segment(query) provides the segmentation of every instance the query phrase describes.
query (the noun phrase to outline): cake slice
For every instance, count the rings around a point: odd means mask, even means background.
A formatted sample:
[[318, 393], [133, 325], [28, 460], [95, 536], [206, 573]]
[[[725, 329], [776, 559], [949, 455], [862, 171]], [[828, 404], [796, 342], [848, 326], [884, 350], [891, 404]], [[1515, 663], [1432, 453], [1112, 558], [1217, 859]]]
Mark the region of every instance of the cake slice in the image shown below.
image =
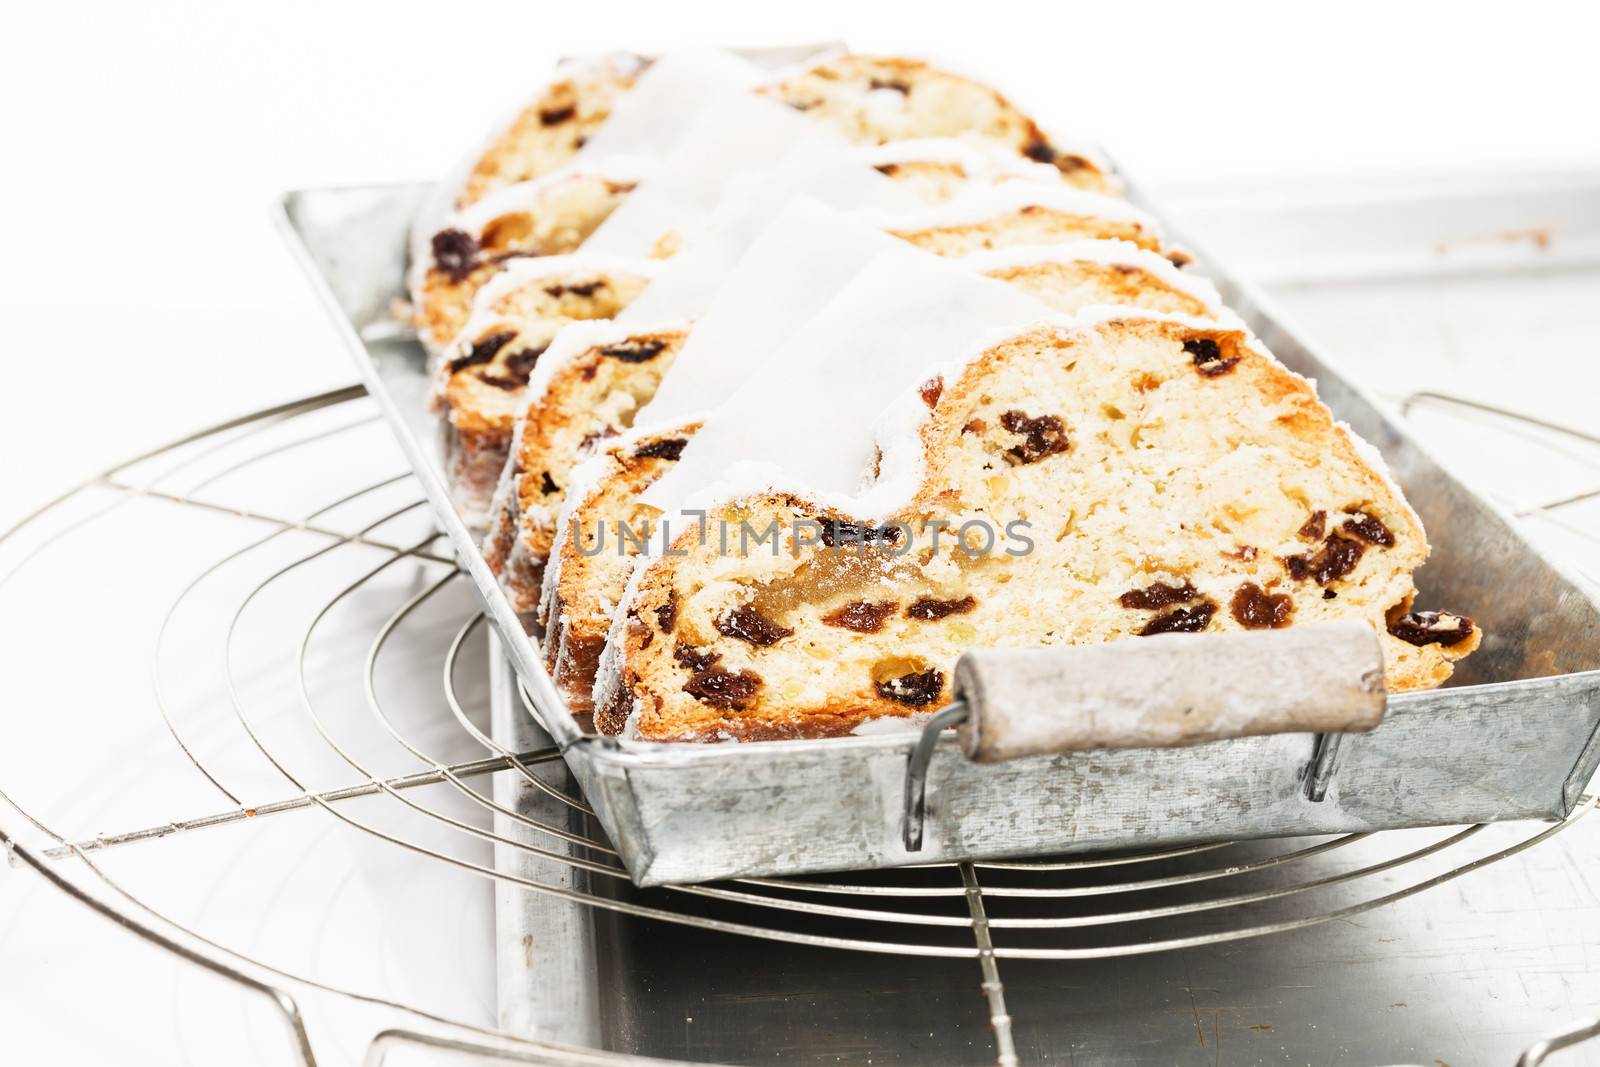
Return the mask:
[[[570, 484], [553, 529], [553, 544], [544, 576], [536, 620], [544, 630], [547, 665], [574, 709], [588, 710], [598, 659], [631, 568], [630, 562], [650, 540], [661, 511], [638, 499], [676, 460], [701, 423], [696, 419], [677, 425], [639, 428], [597, 445], [594, 453], [562, 479]], [[1207, 281], [1179, 272], [1165, 259], [1124, 242], [1090, 241], [1043, 247], [1023, 246], [976, 254], [959, 261], [989, 276], [1015, 284], [1058, 312], [1069, 313], [1094, 305], [1121, 305], [1211, 317], [1221, 312], [1220, 299]]]
[[[1073, 311], [1087, 300], [1113, 304], [1143, 294], [1157, 309], [1204, 310], [1170, 264], [1154, 265], [1155, 257], [1121, 257], [1126, 263], [1094, 262], [1090, 253], [1056, 258], [1036, 250], [1011, 259], [1001, 250], [1030, 240], [1066, 242], [1081, 238], [1137, 238], [1119, 245], [1129, 253], [1162, 247], [1159, 228], [1149, 216], [1122, 200], [1055, 185], [1021, 181], [976, 186], [946, 205], [908, 213], [865, 212], [865, 216], [909, 243], [940, 255], [959, 256], [974, 249], [994, 251], [993, 264], [1005, 277], [1041, 287], [1056, 298], [1055, 308]], [[631, 427], [631, 414], [650, 397], [676, 350], [629, 373], [623, 368], [601, 380], [588, 375], [587, 368], [558, 369], [545, 389], [520, 412], [520, 428], [505, 475], [513, 483], [498, 491], [488, 556], [515, 608], [533, 611], [539, 599], [539, 573], [554, 541], [556, 513], [566, 486], [566, 474], [582, 457], [582, 443]], [[630, 398], [619, 406], [604, 395], [615, 388]], [[504, 569], [513, 554], [521, 563], [514, 574]]]
[[[931, 711], [949, 700], [952, 667], [965, 648], [1088, 644], [1165, 633], [1273, 628], [1335, 618], [1361, 618], [1381, 634], [1391, 692], [1437, 686], [1481, 637], [1469, 619], [1413, 609], [1412, 573], [1429, 554], [1423, 528], [1373, 452], [1333, 419], [1306, 380], [1288, 371], [1244, 331], [1184, 316], [1096, 308], [1076, 318], [1038, 324], [942, 369], [908, 392], [880, 424], [878, 482], [863, 495], [859, 515], [778, 485], [728, 497], [712, 507], [704, 544], [693, 527], [672, 538], [673, 555], [651, 557], [636, 569], [610, 636], [595, 693], [598, 728], [663, 741], [821, 737], [848, 733], [865, 720]], [[773, 535], [753, 551], [723, 550], [745, 530]]]
[[562, 327], [574, 321], [612, 318], [646, 287], [655, 269], [651, 263], [576, 255], [519, 261], [478, 293], [470, 319], [441, 361], [434, 401], [441, 414], [445, 468], [458, 508], [469, 523], [480, 524], [508, 455], [515, 420], [522, 407], [522, 397], [540, 358]]
[[596, 443], [615, 436], [632, 423], [635, 413], [647, 402], [688, 336], [688, 322], [645, 326], [595, 321], [564, 330], [546, 352], [546, 363], [536, 369], [507, 454], [514, 460], [503, 463], [488, 515], [483, 553], [520, 613], [535, 609], [548, 545], [542, 537], [530, 536], [530, 528], [553, 529], [555, 515], [566, 491], [571, 467]]
[[1087, 189], [1108, 190], [1115, 186], [1102, 162], [1082, 148], [1068, 149], [1053, 143], [1034, 121], [991, 87], [910, 58], [845, 54], [829, 58], [796, 75], [759, 90], [834, 127], [851, 140], [868, 144], [915, 138], [958, 136], [997, 143], [1024, 157], [1056, 167], [1068, 181]]
[[544, 176], [570, 163], [591, 135], [605, 122], [618, 98], [632, 87], [636, 79], [649, 65], [649, 59], [633, 54], [618, 53], [566, 61], [558, 66], [555, 77], [494, 138], [469, 169], [455, 203], [458, 208], [468, 207], [500, 188]]
[[574, 164], [535, 180], [505, 186], [455, 214], [431, 238], [425, 255], [411, 266], [413, 321], [423, 345], [434, 351], [454, 340], [465, 326], [477, 291], [515, 259], [571, 253], [610, 215], [648, 170], [647, 164], [632, 160], [612, 160], [594, 164]]

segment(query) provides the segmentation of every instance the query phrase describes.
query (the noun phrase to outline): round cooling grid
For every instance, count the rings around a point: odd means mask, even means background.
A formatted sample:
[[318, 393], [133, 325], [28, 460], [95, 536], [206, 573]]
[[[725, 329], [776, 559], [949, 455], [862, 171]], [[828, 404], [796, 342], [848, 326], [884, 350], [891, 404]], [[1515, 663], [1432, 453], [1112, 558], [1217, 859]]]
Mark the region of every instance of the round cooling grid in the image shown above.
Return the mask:
[[[0, 718], [0, 833], [12, 861], [153, 943], [262, 997], [289, 1032], [255, 1034], [263, 1062], [310, 1062], [345, 1052], [381, 1063], [392, 1051], [434, 1049], [528, 1063], [649, 1062], [640, 1058], [538, 1042], [497, 1027], [492, 984], [471, 973], [422, 993], [412, 976], [452, 964], [452, 944], [494, 936], [484, 924], [491, 889], [501, 910], [548, 903], [649, 933], [632, 969], [646, 976], [691, 943], [743, 966], [903, 974], [933, 992], [911, 1025], [978, 1061], [1035, 1062], [1041, 1037], [1029, 1015], [1047, 1008], [1008, 980], [1048, 961], [1104, 961], [1233, 946], [1265, 935], [1358, 924], [1373, 913], [1532, 848], [1577, 824], [1594, 804], [1588, 796], [1563, 823], [1345, 835], [1280, 842], [1233, 842], [1059, 860], [939, 864], [894, 870], [635, 891], [550, 745], [512, 745], [490, 719], [491, 634], [370, 399], [353, 387], [235, 420], [119, 466], [40, 509], [0, 540], [0, 622], [25, 713]], [[1583, 456], [1595, 443], [1436, 395], [1410, 398], [1418, 426], [1468, 419]], [[1542, 537], [1595, 540], [1593, 484], [1522, 512]], [[367, 1019], [365, 1048], [326, 1051], [316, 1014], [302, 1003]], [[962, 990], [970, 1006], [944, 1010], [940, 982]], [[1524, 1057], [1528, 1064], [1583, 1035], [1575, 1030]], [[321, 950], [329, 940], [361, 948], [335, 957]], [[1194, 1010], [1202, 1048], [1210, 1024]]]

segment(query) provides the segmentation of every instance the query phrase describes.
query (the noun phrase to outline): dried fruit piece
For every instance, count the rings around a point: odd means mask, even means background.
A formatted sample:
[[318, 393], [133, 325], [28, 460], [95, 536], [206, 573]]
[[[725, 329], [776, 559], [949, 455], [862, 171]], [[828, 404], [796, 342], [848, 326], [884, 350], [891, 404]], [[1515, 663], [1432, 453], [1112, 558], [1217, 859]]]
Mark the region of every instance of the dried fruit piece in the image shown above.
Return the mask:
[[1034, 138], [1022, 150], [1026, 157], [1037, 162], [1049, 164], [1056, 162], [1057, 153], [1053, 146], [1041, 138]]
[[575, 104], [544, 109], [539, 112], [539, 118], [542, 125], [547, 127], [561, 124], [570, 120], [575, 117], [577, 113]]
[[1365, 545], [1359, 541], [1333, 534], [1327, 538], [1322, 549], [1314, 556], [1299, 555], [1284, 558], [1283, 562], [1291, 576], [1297, 580], [1313, 579], [1322, 586], [1347, 575], [1356, 568], [1365, 550]]
[[477, 267], [479, 247], [475, 238], [463, 231], [455, 229], [447, 229], [435, 234], [431, 241], [431, 250], [436, 267], [447, 274], [453, 283], [460, 283]]
[[709, 669], [693, 674], [682, 690], [711, 706], [734, 710], [743, 710], [763, 684], [760, 676], [750, 670], [742, 670], [736, 673], [720, 669]]
[[667, 342], [660, 340], [639, 341], [604, 347], [600, 351], [603, 356], [634, 364], [646, 362], [658, 356], [667, 346]]
[[548, 471], [542, 471], [541, 476], [540, 494], [547, 496], [560, 492], [560, 487], [553, 479]]
[[673, 658], [679, 665], [692, 673], [703, 671], [722, 658], [720, 653], [710, 649], [700, 649], [679, 640], [674, 649]]
[[569, 294], [585, 298], [593, 296], [600, 289], [606, 286], [607, 282], [601, 278], [592, 281], [574, 284], [557, 284], [544, 287], [545, 294], [553, 298], [558, 298], [564, 295]]
[[1140, 636], [1148, 636], [1165, 633], [1178, 632], [1190, 633], [1204, 631], [1216, 610], [1216, 604], [1209, 600], [1205, 600], [1193, 606], [1179, 607], [1168, 613], [1151, 620], [1136, 633]]
[[1021, 464], [1030, 464], [1041, 460], [1050, 455], [1066, 452], [1070, 446], [1064, 423], [1058, 416], [1048, 415], [1031, 418], [1021, 410], [1013, 409], [1001, 414], [1001, 427], [1012, 433], [1025, 437], [1022, 443], [1007, 450], [1006, 455]]
[[1326, 510], [1318, 510], [1313, 512], [1307, 520], [1297, 532], [1298, 537], [1313, 541], [1321, 540], [1326, 531]]
[[741, 640], [758, 647], [768, 647], [793, 634], [794, 630], [783, 626], [763, 614], [751, 604], [744, 604], [714, 620], [715, 628], [725, 636]]
[[1341, 525], [1341, 530], [1370, 543], [1386, 547], [1394, 546], [1395, 540], [1393, 534], [1379, 519], [1363, 511], [1351, 510], [1352, 518]]
[[1443, 612], [1427, 611], [1408, 612], [1389, 622], [1387, 629], [1390, 634], [1405, 642], [1418, 646], [1438, 644], [1449, 647], [1465, 640], [1471, 636], [1475, 628], [1472, 619]]
[[633, 454], [633, 459], [659, 458], [674, 461], [678, 460], [687, 444], [687, 440], [682, 438], [667, 438], [648, 443], [635, 450]]
[[1208, 338], [1195, 338], [1183, 342], [1183, 350], [1190, 355], [1195, 366], [1202, 375], [1209, 378], [1217, 377], [1231, 370], [1239, 361], [1238, 356], [1224, 357], [1220, 347], [1215, 340]]
[[678, 597], [675, 590], [669, 591], [667, 602], [656, 609], [656, 614], [659, 627], [664, 632], [670, 632], [675, 626], [678, 607]]
[[953, 614], [970, 612], [976, 607], [976, 600], [969, 595], [958, 599], [940, 599], [929, 597], [918, 598], [906, 609], [906, 615], [911, 618], [926, 620], [938, 620]]
[[844, 544], [854, 546], [871, 544], [880, 541], [891, 544], [898, 540], [900, 531], [897, 526], [889, 525], [878, 527], [837, 520], [826, 520], [821, 524], [822, 528], [820, 536], [822, 544], [831, 548]]
[[944, 686], [944, 675], [935, 668], [874, 683], [879, 695], [885, 699], [916, 707], [932, 704], [939, 698]]
[[1186, 580], [1182, 585], [1174, 586], [1158, 582], [1143, 589], [1130, 590], [1119, 597], [1119, 604], [1125, 608], [1141, 610], [1152, 610], [1172, 604], [1191, 601], [1200, 596], [1199, 591]]
[[490, 362], [498, 352], [502, 348], [516, 337], [515, 331], [505, 331], [486, 336], [477, 341], [467, 353], [451, 361], [447, 367], [447, 372], [453, 374], [470, 367]]
[[822, 623], [866, 634], [878, 632], [888, 617], [894, 613], [898, 606], [894, 601], [873, 602], [867, 601], [854, 601], [822, 617]]
[[1288, 625], [1292, 616], [1294, 607], [1292, 597], [1287, 594], [1269, 594], [1254, 582], [1246, 582], [1235, 592], [1230, 605], [1231, 613], [1236, 621], [1247, 629], [1280, 628]]
[[944, 383], [943, 376], [935, 376], [924, 381], [919, 387], [919, 395], [926, 405], [931, 409], [936, 407], [942, 394]]

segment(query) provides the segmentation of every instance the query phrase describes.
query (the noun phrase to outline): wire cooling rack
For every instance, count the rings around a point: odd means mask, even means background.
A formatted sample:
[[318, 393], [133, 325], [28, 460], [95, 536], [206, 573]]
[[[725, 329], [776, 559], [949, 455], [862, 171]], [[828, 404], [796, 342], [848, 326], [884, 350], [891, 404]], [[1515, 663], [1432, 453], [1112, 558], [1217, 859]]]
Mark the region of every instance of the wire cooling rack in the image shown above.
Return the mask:
[[[200, 905], [149, 877], [149, 850], [193, 872], [192, 884], [225, 879], [216, 862], [249, 864], [248, 835], [285, 835], [311, 855], [332, 826], [349, 851], [344, 864], [378, 906], [417, 884], [441, 917], [491, 883], [504, 910], [541, 899], [626, 921], [842, 955], [964, 961], [982, 998], [985, 1055], [1009, 1065], [1030, 1058], [1008, 998], [1007, 968], [1028, 961], [1095, 961], [1172, 952], [1347, 922], [1519, 854], [1569, 830], [1595, 805], [1587, 796], [1567, 821], [1546, 825], [1347, 835], [1289, 842], [1230, 842], [1047, 862], [953, 863], [851, 875], [743, 880], [636, 892], [549, 745], [511, 746], [489, 720], [490, 633], [369, 398], [356, 386], [233, 420], [118, 466], [41, 508], [0, 539], [0, 622], [26, 692], [57, 691], [71, 678], [95, 694], [83, 705], [0, 720], [0, 835], [12, 861], [150, 942], [263, 998], [287, 1028], [281, 1062], [318, 1063], [303, 999], [378, 1011], [364, 1054], [369, 1064], [425, 1049], [525, 1063], [651, 1062], [528, 1038], [431, 998], [407, 999], [393, 978], [346, 975], [263, 951], [211, 902]], [[1459, 434], [1463, 426], [1541, 455], [1539, 470], [1573, 475], [1536, 502], [1512, 502], [1532, 535], [1565, 550], [1588, 582], [1600, 523], [1600, 439], [1456, 397], [1418, 392], [1401, 405], [1421, 433]], [[1527, 1050], [1528, 1065], [1600, 1029], [1589, 1022]]]

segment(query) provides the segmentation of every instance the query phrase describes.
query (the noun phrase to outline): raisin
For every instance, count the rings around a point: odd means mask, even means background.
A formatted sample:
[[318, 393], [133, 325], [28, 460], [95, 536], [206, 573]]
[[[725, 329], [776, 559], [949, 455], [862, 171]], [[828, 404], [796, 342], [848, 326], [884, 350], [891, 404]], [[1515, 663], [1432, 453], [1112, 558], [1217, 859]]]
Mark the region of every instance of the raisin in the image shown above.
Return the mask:
[[888, 617], [894, 613], [898, 605], [892, 601], [882, 602], [854, 601], [822, 617], [822, 623], [866, 634], [878, 632]]
[[431, 241], [431, 251], [437, 268], [447, 274], [453, 283], [460, 283], [477, 267], [479, 248], [477, 241], [471, 235], [456, 229], [446, 229], [434, 235]]
[[886, 79], [874, 77], [870, 81], [870, 89], [877, 90], [889, 90], [908, 96], [911, 91], [911, 85], [897, 79]]
[[687, 440], [682, 438], [666, 438], [651, 442], [640, 447], [633, 453], [633, 459], [659, 458], [674, 461], [678, 460], [687, 444]]
[[470, 367], [490, 362], [498, 352], [502, 348], [516, 337], [515, 331], [505, 331], [484, 337], [477, 341], [466, 354], [451, 361], [447, 366], [448, 373], [453, 374]]
[[936, 407], [942, 394], [944, 386], [943, 376], [936, 376], [923, 382], [919, 387], [919, 395], [926, 405], [931, 409]]
[[1332, 589], [1324, 589], [1321, 597], [1325, 600], [1337, 599], [1337, 592]]
[[517, 391], [525, 386], [525, 382], [520, 383], [513, 379], [486, 372], [479, 374], [479, 379], [486, 384], [505, 391]]
[[1164, 615], [1157, 617], [1146, 624], [1137, 632], [1139, 636], [1149, 636], [1158, 634], [1175, 632], [1190, 633], [1201, 631], [1205, 629], [1216, 610], [1216, 605], [1208, 599], [1198, 604], [1186, 607], [1179, 607]]
[[920, 672], [908, 674], [900, 677], [875, 683], [876, 692], [885, 699], [916, 707], [932, 704], [939, 698], [944, 686], [944, 675], [935, 668]]
[[484, 382], [507, 391], [513, 391], [525, 388], [529, 382], [534, 365], [547, 346], [541, 346], [535, 349], [524, 349], [510, 355], [504, 362], [505, 375], [484, 373], [479, 376]]
[[1347, 575], [1356, 568], [1365, 550], [1364, 543], [1335, 534], [1328, 537], [1321, 551], [1314, 556], [1299, 555], [1285, 558], [1283, 562], [1291, 576], [1297, 580], [1313, 579], [1322, 586]]
[[725, 636], [741, 640], [758, 647], [768, 647], [793, 634], [794, 630], [784, 627], [760, 612], [756, 607], [747, 604], [736, 608], [715, 620], [715, 628]]
[[667, 602], [656, 609], [656, 615], [659, 626], [663, 633], [672, 631], [675, 625], [678, 607], [678, 597], [675, 590], [669, 590]]
[[602, 348], [600, 353], [604, 356], [617, 359], [623, 362], [635, 364], [649, 361], [661, 353], [667, 346], [667, 342], [659, 340], [614, 345]]
[[1186, 581], [1180, 586], [1172, 586], [1157, 582], [1144, 589], [1137, 589], [1126, 592], [1119, 597], [1119, 604], [1124, 608], [1143, 610], [1154, 610], [1171, 604], [1191, 601], [1199, 597], [1199, 592], [1190, 582]]
[[555, 482], [548, 471], [542, 471], [541, 478], [540, 491], [541, 495], [549, 495], [554, 494], [560, 491], [560, 487]]
[[1352, 518], [1341, 525], [1341, 530], [1369, 543], [1385, 547], [1393, 546], [1395, 542], [1393, 534], [1380, 520], [1368, 513], [1357, 510], [1351, 510]]
[[1298, 536], [1311, 541], [1320, 540], [1324, 535], [1326, 527], [1326, 510], [1317, 510], [1311, 514], [1307, 520], [1297, 532]]
[[1388, 624], [1387, 629], [1390, 634], [1403, 641], [1416, 646], [1423, 646], [1436, 643], [1448, 647], [1468, 639], [1474, 631], [1474, 623], [1469, 618], [1431, 611], [1415, 611], [1406, 613]]
[[1031, 464], [1053, 454], [1065, 452], [1069, 449], [1068, 437], [1062, 420], [1053, 414], [1031, 418], [1020, 410], [1012, 409], [1001, 415], [1001, 427], [1012, 433], [1025, 437], [1022, 443], [1008, 450], [1005, 454], [1023, 464]]
[[721, 669], [709, 669], [696, 672], [683, 687], [684, 691], [711, 706], [736, 710], [743, 710], [763, 684], [760, 676], [750, 670], [742, 670], [736, 673]]
[[697, 673], [708, 669], [721, 658], [721, 654], [709, 649], [698, 649], [680, 640], [675, 647], [673, 655], [675, 661], [685, 669], [692, 673]]
[[542, 125], [547, 127], [561, 124], [574, 118], [577, 113], [575, 105], [570, 105], [542, 109], [539, 113], [539, 118]]
[[987, 429], [987, 425], [985, 421], [980, 418], [974, 418], [962, 426], [962, 434], [973, 433], [982, 433]]
[[580, 440], [579, 447], [580, 453], [587, 453], [598, 441], [617, 436], [618, 431], [613, 427], [608, 425], [599, 430], [587, 434]]
[[593, 296], [600, 289], [607, 285], [606, 281], [597, 279], [593, 281], [574, 284], [558, 284], [544, 287], [544, 290], [549, 297], [558, 298], [566, 294], [570, 294], [585, 298]]
[[1055, 148], [1042, 138], [1034, 137], [1022, 150], [1023, 154], [1031, 160], [1042, 163], [1056, 163], [1057, 153]]
[[1288, 625], [1293, 612], [1293, 600], [1288, 594], [1269, 594], [1254, 582], [1245, 582], [1234, 595], [1231, 604], [1231, 612], [1235, 620], [1246, 629], [1279, 628]]
[[938, 620], [954, 614], [962, 614], [972, 611], [976, 605], [975, 599], [969, 595], [958, 599], [943, 600], [930, 597], [921, 597], [914, 601], [906, 610], [906, 615], [911, 618], [926, 620]]
[[890, 163], [884, 164], [876, 165], [874, 169], [885, 176], [892, 177], [901, 170], [900, 164]]
[[1236, 356], [1224, 358], [1219, 346], [1215, 340], [1208, 338], [1195, 338], [1183, 342], [1183, 350], [1191, 355], [1194, 365], [1204, 377], [1216, 377], [1228, 372], [1240, 359]]
[[891, 544], [898, 540], [899, 534], [898, 528], [891, 525], [877, 527], [838, 520], [829, 520], [822, 523], [821, 542], [826, 547], [834, 548], [842, 544], [855, 545], [865, 545], [880, 541]]

